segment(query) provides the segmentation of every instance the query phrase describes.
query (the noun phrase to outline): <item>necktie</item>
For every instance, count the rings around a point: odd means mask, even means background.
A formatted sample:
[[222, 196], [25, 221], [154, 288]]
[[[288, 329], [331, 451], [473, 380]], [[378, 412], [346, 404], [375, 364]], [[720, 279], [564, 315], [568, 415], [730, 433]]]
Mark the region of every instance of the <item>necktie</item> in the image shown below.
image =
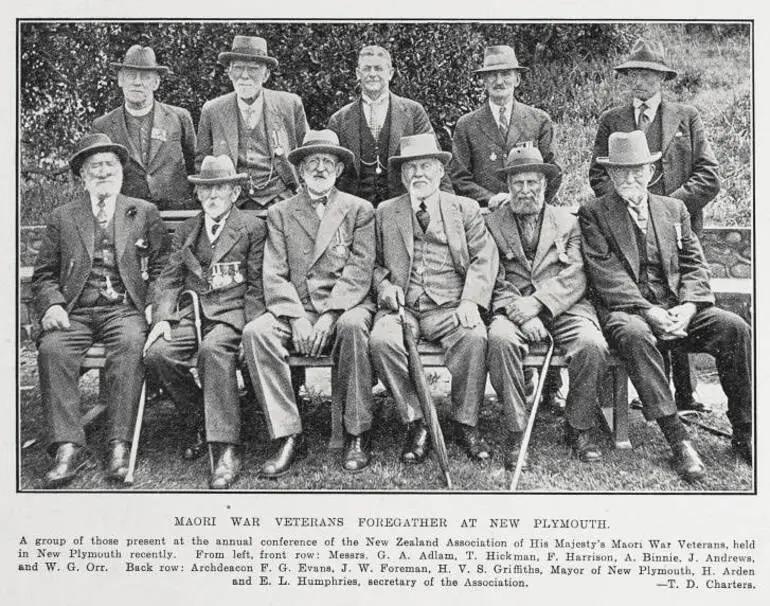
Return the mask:
[[522, 242], [526, 257], [529, 257], [533, 255], [535, 247], [535, 243], [537, 222], [537, 217], [536, 213], [531, 215], [522, 215], [519, 222]]
[[507, 138], [509, 127], [509, 123], [508, 119], [506, 115], [506, 110], [505, 106], [500, 106], [499, 117], [499, 128], [501, 136], [504, 141], [508, 139]]
[[211, 232], [212, 236], [216, 236], [217, 233], [220, 227], [220, 223], [213, 223], [211, 227]]
[[642, 232], [646, 234], [647, 228], [647, 219], [648, 221], [646, 210], [642, 204], [637, 205], [629, 203], [628, 206], [637, 225], [641, 230]]
[[647, 129], [649, 128], [650, 122], [649, 116], [645, 113], [648, 107], [645, 103], [641, 103], [639, 107], [638, 127], [642, 132], [646, 133]]
[[312, 201], [313, 206], [316, 213], [321, 220], [324, 215], [325, 211], [325, 207], [327, 200], [327, 196], [322, 197]]
[[428, 227], [430, 223], [430, 214], [427, 209], [424, 199], [420, 204], [418, 209], [416, 213], [416, 217], [419, 224], [423, 231], [423, 232], [427, 232]]
[[102, 228], [106, 227], [108, 223], [108, 217], [106, 211], [105, 200], [98, 200], [97, 207], [97, 213], [96, 218], [99, 224]]

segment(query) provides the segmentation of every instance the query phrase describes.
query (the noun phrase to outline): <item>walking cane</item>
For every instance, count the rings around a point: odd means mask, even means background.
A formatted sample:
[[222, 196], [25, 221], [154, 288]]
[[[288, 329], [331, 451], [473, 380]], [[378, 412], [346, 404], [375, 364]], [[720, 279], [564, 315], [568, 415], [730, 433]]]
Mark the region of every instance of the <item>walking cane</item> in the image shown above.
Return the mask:
[[146, 379], [142, 383], [142, 387], [132, 440], [129, 461], [128, 470], [123, 482], [127, 485], [133, 485], [134, 481], [134, 475], [136, 464], [138, 451], [138, 447], [141, 430], [146, 399], [146, 386], [147, 384]]
[[552, 337], [549, 333], [547, 339], [548, 346], [538, 380], [534, 396], [534, 400], [526, 428], [521, 443], [516, 465], [509, 489], [512, 492], [516, 491], [517, 486], [522, 470], [535, 420], [536, 415], [544, 386], [546, 375], [549, 368], [554, 349], [554, 342]]

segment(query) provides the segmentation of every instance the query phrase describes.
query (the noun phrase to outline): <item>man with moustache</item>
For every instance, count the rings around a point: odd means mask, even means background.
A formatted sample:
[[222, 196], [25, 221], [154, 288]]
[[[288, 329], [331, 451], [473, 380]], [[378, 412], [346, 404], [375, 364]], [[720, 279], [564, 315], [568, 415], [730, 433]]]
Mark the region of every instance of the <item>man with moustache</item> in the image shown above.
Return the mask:
[[147, 325], [145, 318], [155, 282], [165, 262], [165, 229], [156, 207], [148, 202], [120, 194], [124, 166], [128, 161], [128, 150], [103, 134], [90, 134], [82, 138], [69, 162], [72, 172], [82, 180], [86, 194], [77, 200], [57, 208], [52, 212], [35, 265], [32, 284], [35, 305], [42, 318], [42, 332], [38, 341], [38, 365], [42, 396], [51, 440], [50, 453], [56, 452], [55, 463], [42, 480], [46, 488], [62, 486], [72, 481], [88, 460], [85, 434], [81, 419], [78, 383], [81, 365], [88, 349], [96, 340], [104, 343], [106, 356], [105, 369], [109, 459], [106, 469], [108, 479], [122, 481], [127, 473], [129, 446], [144, 373], [142, 351]]
[[[228, 489], [237, 479], [241, 469], [240, 439], [241, 419], [236, 370], [242, 330], [246, 323], [264, 312], [262, 281], [262, 262], [266, 229], [262, 220], [235, 207], [246, 175], [237, 173], [229, 156], [204, 157], [199, 174], [188, 177], [204, 211], [185, 221], [175, 232], [171, 256], [158, 281], [153, 319], [154, 324], [147, 339], [147, 364], [154, 369], [183, 417], [192, 441], [183, 449], [183, 458], [190, 460], [202, 455], [207, 440], [215, 464], [209, 481], [211, 489]], [[182, 292], [190, 290], [197, 294], [201, 325], [196, 330], [194, 309], [189, 304], [177, 310]], [[197, 350], [197, 374], [203, 389], [197, 386], [190, 372], [191, 360]], [[203, 426], [201, 411], [205, 421], [205, 435], [198, 430]]]
[[374, 307], [369, 297], [374, 260], [374, 213], [370, 202], [335, 189], [335, 181], [354, 160], [353, 154], [339, 144], [336, 134], [330, 130], [308, 132], [302, 145], [288, 154], [289, 160], [296, 165], [304, 186], [299, 194], [272, 207], [267, 214], [268, 233], [264, 263], [264, 291], [268, 313], [249, 323], [244, 332], [243, 344], [255, 392], [263, 407], [271, 439], [278, 440], [276, 452], [262, 465], [261, 476], [275, 479], [288, 473], [293, 462], [305, 454], [304, 433], [293, 390], [288, 360], [290, 348], [302, 355], [315, 357], [332, 354], [332, 407], [344, 411], [343, 422], [348, 437], [343, 459], [343, 469], [353, 473], [359, 472], [370, 464], [369, 435], [372, 422], [372, 375], [368, 352], [368, 341]]
[[399, 155], [390, 159], [390, 170], [399, 172], [408, 193], [382, 203], [376, 210], [376, 233], [377, 253], [373, 284], [379, 307], [370, 339], [372, 363], [378, 375], [389, 388], [408, 430], [401, 461], [410, 464], [422, 462], [429, 452], [428, 434], [414, 387], [409, 377], [407, 359], [398, 312], [404, 306], [408, 323], [417, 336], [439, 343], [444, 351], [446, 365], [452, 376], [451, 413], [455, 437], [474, 461], [489, 459], [489, 448], [477, 430], [478, 413], [485, 389], [487, 334], [479, 309], [488, 310], [498, 269], [497, 247], [485, 227], [478, 204], [473, 200], [440, 191], [439, 184], [452, 154], [438, 150], [435, 138], [430, 133], [402, 138]]
[[123, 92], [124, 105], [94, 120], [93, 131], [107, 134], [113, 142], [123, 145], [130, 153], [125, 167], [122, 194], [152, 201], [161, 210], [194, 208], [195, 204], [187, 177], [194, 172], [196, 138], [191, 116], [188, 110], [156, 101], [154, 96], [160, 84], [161, 76], [170, 73], [169, 67], [158, 65], [152, 48], [134, 44], [128, 50], [122, 63], [112, 63], [111, 67], [118, 68], [117, 81]]
[[[388, 159], [397, 154], [401, 137], [427, 133], [435, 135], [426, 111], [420, 103], [394, 94], [389, 88], [394, 72], [390, 52], [381, 46], [364, 46], [359, 52], [356, 76], [361, 88], [360, 98], [348, 104], [333, 114], [327, 126], [339, 136], [340, 145], [354, 152], [355, 160], [341, 175], [337, 183], [338, 189], [366, 199], [376, 207], [381, 201], [406, 193], [400, 175], [389, 172]], [[452, 192], [452, 185], [446, 174], [442, 179], [441, 189]]]
[[196, 163], [198, 168], [206, 155], [228, 155], [239, 172], [247, 175], [236, 205], [239, 209], [259, 211], [259, 215], [264, 217], [268, 208], [278, 201], [292, 197], [299, 186], [295, 170], [286, 157], [303, 139], [308, 126], [301, 99], [295, 94], [267, 89], [263, 85], [279, 62], [267, 54], [267, 43], [262, 37], [238, 35], [234, 38], [231, 51], [219, 53], [218, 62], [225, 67], [235, 91], [206, 102], [203, 107], [199, 124]]

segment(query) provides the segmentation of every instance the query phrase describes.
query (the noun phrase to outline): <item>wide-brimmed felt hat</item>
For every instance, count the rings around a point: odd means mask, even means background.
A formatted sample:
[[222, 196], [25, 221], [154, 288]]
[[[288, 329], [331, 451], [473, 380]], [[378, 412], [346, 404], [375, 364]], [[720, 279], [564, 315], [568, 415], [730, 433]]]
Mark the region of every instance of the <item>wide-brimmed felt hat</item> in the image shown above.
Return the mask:
[[550, 201], [556, 194], [561, 184], [560, 178], [562, 171], [558, 165], [544, 162], [543, 157], [539, 149], [533, 145], [528, 145], [519, 145], [512, 148], [508, 154], [503, 168], [496, 171], [497, 175], [505, 179], [511, 175], [526, 172], [539, 172], [544, 174], [547, 180], [545, 198]]
[[481, 68], [474, 70], [474, 73], [481, 73], [512, 69], [522, 71], [528, 71], [528, 68], [519, 65], [514, 49], [510, 46], [506, 45], [498, 45], [496, 46], [489, 46], [485, 48], [484, 53], [483, 65]]
[[311, 130], [306, 133], [302, 145], [289, 152], [287, 158], [292, 164], [297, 165], [307, 156], [318, 153], [322, 153], [334, 155], [347, 165], [352, 165], [355, 157], [352, 151], [339, 145], [338, 135], [333, 131], [329, 129], [319, 130], [320, 131]]
[[226, 155], [218, 156], [207, 156], [203, 159], [199, 174], [188, 176], [188, 181], [197, 185], [213, 185], [227, 183], [234, 183], [242, 181], [246, 179], [248, 175], [244, 173], [236, 173], [236, 169], [230, 157]]
[[122, 63], [118, 62], [111, 62], [110, 66], [118, 69], [123, 68], [150, 71], [154, 71], [164, 74], [172, 72], [168, 67], [162, 65], [158, 65], [155, 54], [152, 48], [143, 46], [136, 44], [129, 48]]
[[119, 157], [121, 164], [125, 165], [129, 155], [126, 147], [120, 144], [113, 143], [108, 135], [101, 133], [87, 134], [79, 140], [75, 152], [71, 157], [69, 161], [69, 165], [73, 174], [79, 176], [81, 167], [86, 159], [92, 155], [103, 152], [113, 152]]
[[654, 163], [662, 157], [662, 152], [650, 153], [646, 137], [642, 131], [618, 132], [610, 134], [608, 142], [608, 156], [595, 158], [598, 164], [610, 167], [631, 167]]
[[452, 157], [452, 154], [441, 150], [434, 135], [429, 133], [415, 135], [402, 137], [400, 141], [400, 155], [389, 157], [389, 165], [391, 169], [395, 169], [399, 168], [401, 164], [407, 161], [423, 158], [436, 158], [446, 165]]
[[235, 35], [231, 51], [222, 52], [218, 56], [218, 62], [225, 67], [229, 66], [230, 62], [236, 59], [240, 59], [248, 61], [258, 61], [266, 64], [271, 68], [275, 68], [278, 64], [278, 60], [268, 55], [267, 50], [267, 42], [263, 37]]
[[661, 43], [642, 39], [638, 39], [634, 45], [629, 56], [625, 62], [615, 67], [615, 71], [622, 72], [632, 69], [646, 69], [660, 72], [664, 74], [666, 80], [676, 78], [677, 72], [669, 67], [665, 59], [664, 47]]

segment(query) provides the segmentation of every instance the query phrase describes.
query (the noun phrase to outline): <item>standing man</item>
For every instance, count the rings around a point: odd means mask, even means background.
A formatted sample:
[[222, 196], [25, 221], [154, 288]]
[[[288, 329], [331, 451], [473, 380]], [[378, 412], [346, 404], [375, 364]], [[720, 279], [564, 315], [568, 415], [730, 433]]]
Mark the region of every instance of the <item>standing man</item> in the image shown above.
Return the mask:
[[[655, 176], [648, 187], [653, 194], [669, 196], [683, 201], [690, 215], [692, 228], [698, 239], [703, 235], [703, 208], [716, 196], [720, 189], [717, 161], [707, 139], [699, 113], [694, 107], [661, 99], [663, 82], [675, 78], [677, 73], [666, 64], [662, 44], [639, 39], [636, 43], [628, 59], [616, 68], [629, 93], [630, 103], [607, 110], [600, 118], [589, 173], [590, 184], [598, 198], [614, 190], [607, 168], [597, 161], [597, 157], [607, 157], [609, 136], [615, 132], [643, 131], [649, 148], [654, 153], [660, 153], [660, 158], [655, 164]], [[675, 349], [671, 351], [673, 376], [678, 410], [709, 411], [705, 405], [695, 400], [696, 378], [686, 354]]]
[[371, 335], [372, 364], [391, 392], [408, 431], [402, 454], [404, 463], [420, 463], [429, 451], [428, 435], [417, 395], [408, 373], [407, 355], [403, 341], [398, 311], [405, 306], [407, 319], [416, 335], [440, 343], [445, 355], [446, 365], [452, 376], [452, 415], [456, 438], [473, 460], [489, 459], [489, 448], [477, 430], [478, 412], [483, 398], [486, 381], [487, 332], [478, 309], [488, 310], [498, 269], [497, 247], [485, 227], [478, 204], [473, 200], [440, 191], [439, 184], [452, 154], [438, 149], [435, 137], [428, 133], [402, 138], [400, 155], [390, 158], [390, 170], [399, 171], [407, 193], [383, 203], [376, 210], [377, 255], [372, 290], [377, 293], [379, 311]]
[[[426, 111], [420, 103], [394, 94], [389, 89], [389, 84], [394, 74], [390, 52], [379, 46], [365, 46], [359, 52], [356, 76], [361, 88], [361, 97], [345, 106], [331, 116], [328, 127], [338, 135], [341, 145], [353, 152], [355, 159], [339, 179], [337, 185], [339, 189], [370, 201], [376, 207], [381, 201], [406, 193], [400, 175], [389, 171], [389, 158], [397, 154], [401, 137], [426, 133], [435, 135]], [[450, 178], [446, 175], [442, 180], [441, 188], [452, 193]]]
[[733, 427], [733, 449], [750, 464], [753, 459], [752, 430], [751, 336], [749, 327], [738, 315], [716, 308], [708, 279], [708, 270], [699, 241], [691, 229], [689, 213], [681, 200], [647, 192], [661, 153], [650, 153], [644, 132], [610, 134], [607, 157], [597, 157], [596, 162], [607, 168], [614, 190], [583, 206], [580, 211], [585, 261], [605, 335], [625, 363], [631, 380], [641, 400], [645, 419], [657, 421], [673, 451], [676, 470], [688, 482], [704, 476], [704, 467], [676, 413], [676, 406], [668, 386], [661, 347], [677, 346], [688, 352], [706, 352], [715, 357], [722, 388], [728, 397], [728, 417]]
[[270, 209], [267, 219], [269, 233], [264, 262], [264, 284], [267, 313], [249, 324], [244, 332], [244, 347], [255, 392], [263, 407], [271, 438], [280, 441], [275, 454], [264, 463], [261, 472], [264, 477], [277, 478], [287, 473], [293, 462], [305, 453], [301, 421], [294, 395], [288, 363], [289, 347], [304, 356], [326, 356], [331, 343], [333, 406], [344, 407], [343, 421], [348, 437], [343, 463], [344, 470], [357, 473], [369, 465], [369, 432], [372, 422], [372, 376], [368, 351], [369, 334], [374, 307], [368, 299], [374, 263], [374, 214], [371, 204], [360, 198], [338, 191], [334, 186], [336, 180], [354, 160], [353, 153], [340, 146], [334, 131], [309, 131], [302, 146], [289, 153], [289, 160], [296, 165], [304, 185], [300, 193]]
[[[241, 416], [236, 373], [236, 368], [242, 330], [246, 322], [263, 313], [262, 264], [266, 229], [263, 221], [234, 207], [246, 174], [237, 174], [230, 157], [208, 157], [203, 160], [199, 174], [188, 177], [203, 208], [203, 212], [185, 221], [175, 232], [172, 253], [158, 281], [153, 327], [148, 336], [147, 365], [153, 367], [184, 419], [188, 432], [193, 433], [193, 441], [183, 452], [183, 458], [192, 459], [203, 453], [204, 436], [194, 434], [203, 424], [200, 416], [202, 410], [205, 421], [205, 438], [216, 462], [209, 483], [211, 489], [227, 489], [237, 480], [241, 467], [240, 443]], [[199, 302], [199, 324], [195, 323], [196, 312], [190, 304], [176, 311], [183, 291], [193, 291]], [[190, 361], [197, 350], [197, 373], [203, 389], [197, 386], [190, 372]]]
[[196, 168], [207, 155], [229, 155], [238, 172], [248, 175], [236, 204], [237, 208], [260, 211], [260, 216], [264, 216], [268, 208], [276, 202], [293, 196], [299, 186], [296, 174], [286, 155], [303, 141], [308, 126], [301, 98], [294, 94], [262, 87], [279, 61], [267, 54], [267, 44], [264, 38], [253, 36], [235, 36], [231, 51], [219, 53], [218, 62], [225, 67], [235, 90], [205, 103], [202, 110], [198, 132], [198, 146], [196, 156]]
[[81, 420], [78, 382], [81, 364], [89, 347], [96, 341], [104, 342], [106, 355], [105, 373], [109, 450], [107, 478], [122, 481], [127, 473], [129, 446], [144, 373], [142, 350], [147, 327], [145, 316], [155, 280], [165, 262], [165, 230], [156, 207], [148, 202], [120, 194], [124, 166], [128, 161], [128, 150], [103, 134], [90, 134], [82, 138], [69, 162], [72, 172], [83, 181], [86, 196], [53, 210], [36, 262], [32, 282], [35, 305], [42, 318], [42, 333], [38, 341], [38, 365], [42, 394], [55, 462], [44, 478], [45, 488], [61, 487], [74, 479], [87, 460], [84, 431]]
[[533, 147], [512, 149], [500, 174], [507, 177], [510, 201], [486, 217], [487, 226], [498, 247], [501, 260], [501, 267], [492, 302], [493, 318], [489, 328], [487, 361], [491, 382], [503, 403], [504, 417], [508, 432], [504, 456], [505, 468], [515, 468], [522, 433], [526, 425], [526, 399], [523, 363], [531, 344], [540, 342], [551, 334], [555, 343], [563, 348], [569, 363], [569, 392], [566, 404], [566, 438], [582, 462], [596, 462], [603, 456], [590, 434], [597, 417], [598, 386], [606, 364], [608, 349], [593, 307], [585, 297], [587, 281], [583, 266], [580, 232], [577, 217], [566, 208], [548, 205], [545, 194], [548, 182], [557, 179], [562, 173], [557, 166], [543, 162], [540, 151]]
[[185, 109], [156, 101], [153, 96], [160, 84], [161, 75], [170, 73], [169, 67], [158, 65], [152, 48], [133, 45], [128, 50], [122, 63], [111, 63], [111, 67], [118, 68], [117, 81], [123, 92], [124, 105], [96, 119], [93, 125], [93, 131], [107, 134], [113, 141], [127, 148], [130, 154], [125, 167], [122, 191], [124, 195], [145, 199], [157, 205], [160, 210], [194, 208], [195, 204], [187, 176], [193, 173], [196, 138], [190, 113]]

